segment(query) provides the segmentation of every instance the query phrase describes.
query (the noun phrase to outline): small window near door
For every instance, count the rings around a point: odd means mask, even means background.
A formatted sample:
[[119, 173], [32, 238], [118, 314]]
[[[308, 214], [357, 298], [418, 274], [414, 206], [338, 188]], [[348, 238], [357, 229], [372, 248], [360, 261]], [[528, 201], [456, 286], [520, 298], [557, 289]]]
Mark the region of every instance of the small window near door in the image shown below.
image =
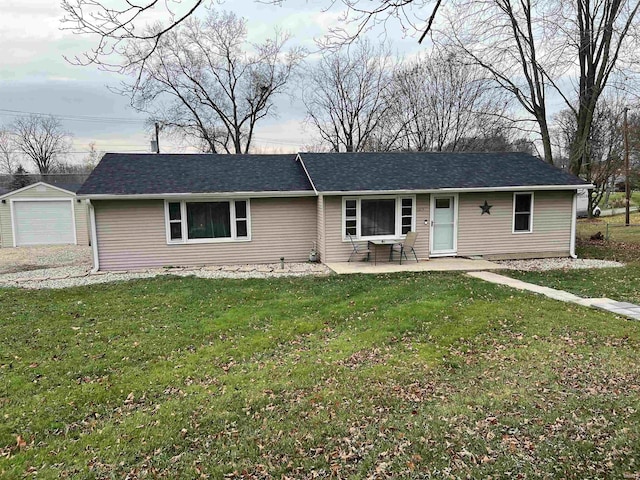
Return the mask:
[[345, 200], [345, 233], [354, 237], [358, 236], [357, 235], [357, 202], [354, 198], [353, 200]]
[[405, 235], [412, 230], [413, 222], [413, 198], [401, 198], [401, 234]]
[[533, 201], [533, 193], [514, 193], [514, 208], [513, 231], [515, 233], [532, 233]]

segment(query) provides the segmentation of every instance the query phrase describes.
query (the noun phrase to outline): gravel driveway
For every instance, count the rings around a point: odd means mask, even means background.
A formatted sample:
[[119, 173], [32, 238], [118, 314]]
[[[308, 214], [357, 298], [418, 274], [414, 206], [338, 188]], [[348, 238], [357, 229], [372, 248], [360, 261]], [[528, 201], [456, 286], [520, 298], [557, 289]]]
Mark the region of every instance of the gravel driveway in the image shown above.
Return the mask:
[[44, 269], [49, 269], [59, 267], [68, 267], [73, 266], [86, 271], [90, 270], [92, 266], [92, 260], [91, 247], [63, 245], [65, 246], [49, 246], [6, 248], [0, 248], [0, 274], [6, 274]]

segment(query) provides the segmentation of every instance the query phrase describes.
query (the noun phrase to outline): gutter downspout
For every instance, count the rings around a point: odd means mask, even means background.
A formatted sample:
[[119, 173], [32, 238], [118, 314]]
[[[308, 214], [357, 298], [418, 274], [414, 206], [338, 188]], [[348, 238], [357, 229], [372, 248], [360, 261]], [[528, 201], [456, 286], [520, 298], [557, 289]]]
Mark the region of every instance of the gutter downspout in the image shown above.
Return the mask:
[[89, 207], [90, 220], [90, 224], [91, 242], [93, 254], [94, 266], [90, 273], [96, 273], [99, 269], [99, 259], [98, 252], [97, 233], [95, 215], [95, 211], [93, 206], [90, 200], [88, 198], [87, 203]]
[[572, 221], [571, 226], [570, 249], [570, 257], [577, 260], [577, 256], [575, 253], [576, 235], [577, 213], [577, 190], [573, 193], [572, 202]]

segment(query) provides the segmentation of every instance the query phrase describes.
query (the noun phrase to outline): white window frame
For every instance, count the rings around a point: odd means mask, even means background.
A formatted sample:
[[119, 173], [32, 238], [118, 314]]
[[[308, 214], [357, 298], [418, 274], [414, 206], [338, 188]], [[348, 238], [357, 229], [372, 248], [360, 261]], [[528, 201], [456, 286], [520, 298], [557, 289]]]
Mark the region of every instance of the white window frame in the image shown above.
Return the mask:
[[[378, 196], [348, 196], [342, 197], [342, 223], [341, 230], [343, 242], [349, 242], [346, 232], [346, 201], [356, 200], [356, 235], [353, 239], [362, 240], [404, 239], [407, 235], [402, 233], [402, 199], [412, 199], [412, 210], [411, 227], [410, 231], [416, 231], [416, 216], [417, 204], [415, 195], [382, 195]], [[363, 236], [361, 230], [361, 200], [378, 200], [380, 199], [385, 200], [395, 200], [395, 231], [393, 235]]]
[[[214, 199], [198, 199], [180, 200], [164, 199], [165, 228], [166, 243], [170, 245], [213, 243], [232, 243], [247, 242], [251, 241], [251, 224], [250, 201], [248, 198], [219, 198]], [[218, 203], [221, 202], [229, 202], [230, 214], [231, 237], [198, 239], [188, 239], [187, 209], [186, 203]], [[182, 239], [171, 239], [170, 223], [173, 223], [177, 221], [170, 222], [169, 207], [169, 203], [179, 203], [181, 216], [180, 220], [182, 231]], [[237, 237], [237, 220], [245, 220], [245, 218], [236, 219], [235, 204], [236, 200], [246, 202], [246, 211], [247, 233], [247, 237]]]
[[[518, 235], [519, 234], [529, 234], [533, 233], [534, 229], [534, 192], [514, 192], [512, 199], [512, 234]], [[529, 230], [515, 230], [516, 220], [516, 195], [530, 195], [531, 199], [530, 210], [529, 215]]]

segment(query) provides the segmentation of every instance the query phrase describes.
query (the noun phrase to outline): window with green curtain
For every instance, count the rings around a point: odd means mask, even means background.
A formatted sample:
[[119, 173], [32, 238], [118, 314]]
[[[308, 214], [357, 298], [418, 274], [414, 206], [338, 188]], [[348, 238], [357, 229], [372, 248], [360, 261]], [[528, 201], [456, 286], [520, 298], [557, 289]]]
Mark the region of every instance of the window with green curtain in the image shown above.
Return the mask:
[[231, 225], [230, 202], [200, 202], [186, 203], [188, 232], [188, 239], [231, 238]]

